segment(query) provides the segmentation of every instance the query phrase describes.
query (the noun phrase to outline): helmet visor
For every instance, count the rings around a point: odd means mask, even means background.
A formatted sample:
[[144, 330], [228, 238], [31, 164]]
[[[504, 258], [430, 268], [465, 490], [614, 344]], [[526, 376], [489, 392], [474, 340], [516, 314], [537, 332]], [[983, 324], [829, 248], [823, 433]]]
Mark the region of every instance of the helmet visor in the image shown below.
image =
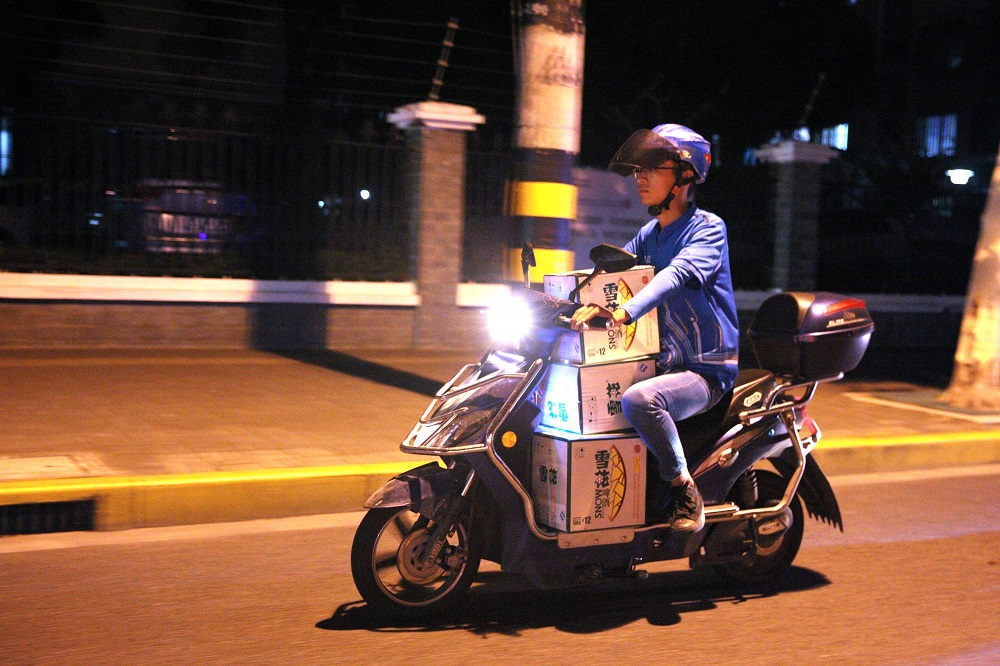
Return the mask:
[[632, 134], [618, 150], [609, 165], [609, 170], [621, 176], [628, 176], [633, 174], [637, 169], [644, 170], [654, 169], [668, 160], [680, 161], [680, 150], [678, 146], [668, 139], [650, 130], [642, 129]]

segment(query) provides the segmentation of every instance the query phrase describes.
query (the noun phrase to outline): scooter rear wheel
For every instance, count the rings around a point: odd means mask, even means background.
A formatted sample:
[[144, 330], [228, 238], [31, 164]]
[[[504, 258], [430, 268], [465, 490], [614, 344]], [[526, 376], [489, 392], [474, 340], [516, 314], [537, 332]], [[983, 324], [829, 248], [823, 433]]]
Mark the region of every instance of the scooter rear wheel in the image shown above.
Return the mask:
[[[769, 544], [765, 554], [761, 552], [747, 556], [742, 560], [714, 565], [713, 568], [717, 574], [735, 581], [747, 583], [762, 583], [777, 580], [787, 572], [795, 558], [802, 542], [804, 527], [802, 503], [797, 494], [792, 499], [789, 509], [791, 514], [791, 523], [774, 543]], [[758, 499], [757, 506], [775, 506], [781, 500], [788, 482], [779, 475], [759, 469], [756, 473], [758, 489]]]
[[421, 516], [405, 507], [371, 509], [362, 520], [355, 535], [352, 548], [352, 572], [355, 583], [364, 600], [376, 613], [400, 616], [428, 615], [450, 607], [460, 600], [472, 583], [481, 561], [480, 540], [472, 534], [469, 516], [460, 515], [436, 560], [421, 566], [420, 559], [426, 548], [434, 526]]

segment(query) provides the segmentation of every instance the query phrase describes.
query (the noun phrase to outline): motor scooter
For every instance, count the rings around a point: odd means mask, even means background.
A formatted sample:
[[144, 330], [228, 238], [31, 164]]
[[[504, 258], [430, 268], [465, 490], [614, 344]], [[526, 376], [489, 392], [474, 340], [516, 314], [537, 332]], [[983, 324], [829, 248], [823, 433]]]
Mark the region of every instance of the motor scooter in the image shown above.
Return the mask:
[[[677, 423], [690, 470], [705, 502], [705, 527], [694, 533], [677, 532], [653, 520], [607, 529], [564, 531], [538, 521], [533, 491], [537, 479], [531, 457], [541, 409], [532, 401], [537, 388], [555, 362], [550, 356], [563, 335], [573, 335], [569, 324], [581, 287], [601, 273], [629, 270], [636, 262], [635, 255], [608, 245], [596, 246], [589, 255], [596, 267], [566, 300], [531, 289], [526, 275], [534, 254], [527, 243], [521, 256], [526, 285], [488, 313], [495, 341], [478, 362], [465, 365], [437, 394], [400, 447], [403, 452], [440, 458], [392, 478], [366, 501], [367, 512], [356, 531], [350, 556], [353, 579], [363, 598], [375, 612], [417, 618], [444, 610], [461, 600], [473, 582], [482, 559], [498, 563], [503, 571], [521, 574], [539, 588], [575, 586], [642, 574], [641, 564], [688, 557], [691, 567], [707, 566], [731, 580], [756, 583], [778, 579], [790, 568], [802, 541], [805, 514], [844, 530], [839, 505], [829, 482], [810, 453], [821, 438], [821, 430], [805, 409], [821, 383], [836, 381], [860, 362], [874, 327], [863, 301], [829, 293], [784, 292], [766, 298], [747, 331], [760, 368], [741, 370], [732, 390], [708, 411]], [[640, 480], [649, 498], [660, 491], [654, 458], [649, 454], [646, 477]]]

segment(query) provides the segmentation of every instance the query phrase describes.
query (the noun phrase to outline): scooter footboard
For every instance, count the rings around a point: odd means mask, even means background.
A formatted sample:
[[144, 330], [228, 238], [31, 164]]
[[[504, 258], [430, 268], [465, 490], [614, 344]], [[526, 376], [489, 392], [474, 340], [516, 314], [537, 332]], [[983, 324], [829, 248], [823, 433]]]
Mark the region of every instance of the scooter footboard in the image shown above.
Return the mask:
[[433, 462], [410, 470], [391, 479], [372, 495], [364, 504], [365, 508], [382, 508], [407, 506], [413, 511], [429, 518], [433, 516], [439, 502], [461, 492], [467, 478], [468, 470], [459, 468], [444, 468]]

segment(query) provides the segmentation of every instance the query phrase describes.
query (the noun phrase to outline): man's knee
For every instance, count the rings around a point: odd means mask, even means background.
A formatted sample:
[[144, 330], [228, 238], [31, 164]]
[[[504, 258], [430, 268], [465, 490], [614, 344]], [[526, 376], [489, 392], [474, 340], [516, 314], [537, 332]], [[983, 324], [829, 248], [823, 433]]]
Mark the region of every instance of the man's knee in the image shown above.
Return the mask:
[[631, 386], [622, 394], [622, 404], [623, 410], [626, 416], [639, 413], [649, 413], [666, 407], [662, 403], [662, 397], [654, 391], [647, 390], [639, 383]]

